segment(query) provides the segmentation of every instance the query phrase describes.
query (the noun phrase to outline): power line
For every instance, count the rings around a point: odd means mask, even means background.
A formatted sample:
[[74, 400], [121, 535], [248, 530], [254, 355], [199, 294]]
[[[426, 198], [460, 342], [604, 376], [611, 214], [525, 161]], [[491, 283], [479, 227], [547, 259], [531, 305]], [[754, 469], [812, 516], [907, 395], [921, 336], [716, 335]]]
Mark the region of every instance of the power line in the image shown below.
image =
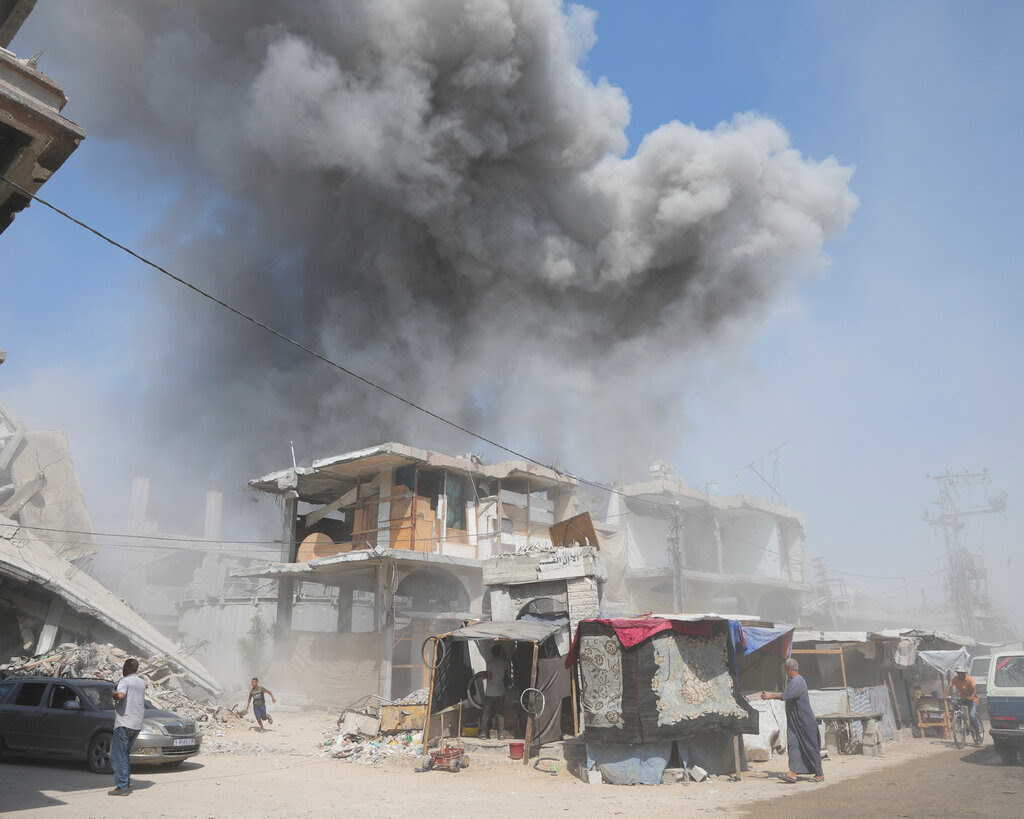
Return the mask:
[[136, 252], [97, 229], [80, 220], [1, 174], [0, 179], [16, 188], [29, 197], [143, 263], [197, 294], [271, 334], [288, 344], [316, 358], [322, 362], [342, 372], [404, 404], [478, 440], [531, 463], [550, 469], [556, 473], [563, 474], [560, 470], [469, 429], [365, 377], [230, 304]]
[[[438, 421], [515, 457], [550, 470], [560, 476], [567, 477], [581, 484], [655, 507], [674, 510], [674, 504], [655, 501], [626, 493], [598, 482], [589, 480], [537, 459], [474, 431], [427, 408], [350, 369], [225, 301], [144, 256], [46, 200], [0, 173], [0, 179], [20, 191], [28, 197], [179, 284], [237, 316], [333, 368]], [[760, 546], [764, 552], [771, 550]]]

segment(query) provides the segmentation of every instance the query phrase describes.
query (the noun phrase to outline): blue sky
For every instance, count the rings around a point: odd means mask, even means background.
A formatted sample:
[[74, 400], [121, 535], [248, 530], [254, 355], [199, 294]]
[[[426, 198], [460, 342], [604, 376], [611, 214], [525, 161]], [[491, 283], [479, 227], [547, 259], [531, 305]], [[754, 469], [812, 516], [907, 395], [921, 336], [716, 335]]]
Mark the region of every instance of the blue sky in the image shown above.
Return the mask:
[[[583, 65], [593, 78], [606, 77], [629, 97], [631, 151], [645, 134], [673, 119], [708, 129], [750, 110], [779, 121], [803, 155], [857, 167], [851, 185], [861, 202], [846, 233], [825, 247], [832, 264], [786, 289], [755, 332], [715, 350], [688, 376], [686, 410], [679, 418], [679, 436], [665, 456], [695, 487], [717, 481], [723, 493], [765, 494], [765, 487], [746, 465], [774, 468], [759, 458], [784, 442], [777, 463], [781, 498], [807, 517], [809, 554], [822, 556], [851, 583], [902, 592], [903, 582], [853, 578], [852, 573], [885, 577], [924, 575], [943, 565], [942, 541], [921, 519], [936, 490], [925, 474], [989, 468], [995, 489], [1009, 493], [1008, 513], [971, 519], [964, 541], [987, 553], [992, 591], [1020, 615], [1018, 538], [1024, 492], [1022, 468], [1021, 310], [1024, 292], [1018, 241], [1024, 171], [1018, 157], [1023, 123], [1020, 43], [1024, 6], [1013, 2], [763, 3], [620, 2], [587, 3], [598, 12], [596, 43]], [[160, 436], [143, 417], [121, 415], [117, 409], [161, 374], [145, 366], [159, 340], [145, 331], [171, 285], [101, 241], [33, 204], [0, 239], [0, 344], [9, 354], [0, 372], [0, 399], [31, 426], [66, 430], [98, 528], [122, 524], [127, 508], [127, 476], [152, 465], [123, 463], [111, 481], [110, 452], [130, 462], [114, 440]], [[145, 152], [92, 134], [41, 195], [160, 261], [161, 246], [149, 233], [176, 188], [173, 174], [153, 175]], [[46, 46], [46, 10], [39, 8], [12, 46], [23, 57]], [[66, 114], [90, 130], [89, 111], [76, 109], [73, 98]], [[251, 476], [223, 476], [228, 489]], [[964, 499], [965, 506], [984, 502], [984, 494]], [[941, 599], [932, 578], [928, 599]]]

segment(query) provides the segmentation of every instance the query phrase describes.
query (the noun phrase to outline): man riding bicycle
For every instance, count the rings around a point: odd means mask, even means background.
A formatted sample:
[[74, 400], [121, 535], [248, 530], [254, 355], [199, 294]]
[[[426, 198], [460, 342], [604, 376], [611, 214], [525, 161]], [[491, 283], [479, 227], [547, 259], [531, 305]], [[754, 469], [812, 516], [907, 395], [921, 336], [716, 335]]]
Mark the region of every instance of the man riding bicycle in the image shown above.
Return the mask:
[[968, 706], [972, 732], [975, 737], [984, 735], [980, 718], [978, 714], [978, 705], [979, 699], [975, 680], [967, 674], [966, 666], [960, 665], [955, 670], [955, 675], [951, 680], [945, 691], [947, 698], [952, 689], [956, 689], [958, 698], [965, 701]]

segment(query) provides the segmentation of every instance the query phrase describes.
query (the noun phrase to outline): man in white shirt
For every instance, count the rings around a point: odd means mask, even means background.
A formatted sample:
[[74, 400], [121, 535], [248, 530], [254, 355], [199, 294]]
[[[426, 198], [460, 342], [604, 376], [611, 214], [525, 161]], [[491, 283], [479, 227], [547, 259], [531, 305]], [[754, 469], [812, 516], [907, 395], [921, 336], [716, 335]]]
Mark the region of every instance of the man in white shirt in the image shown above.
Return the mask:
[[123, 666], [123, 677], [118, 683], [114, 694], [115, 706], [115, 715], [111, 754], [115, 788], [107, 793], [114, 796], [128, 795], [131, 791], [130, 774], [130, 748], [141, 729], [143, 724], [145, 704], [145, 681], [137, 675], [139, 665], [137, 659], [127, 659]]

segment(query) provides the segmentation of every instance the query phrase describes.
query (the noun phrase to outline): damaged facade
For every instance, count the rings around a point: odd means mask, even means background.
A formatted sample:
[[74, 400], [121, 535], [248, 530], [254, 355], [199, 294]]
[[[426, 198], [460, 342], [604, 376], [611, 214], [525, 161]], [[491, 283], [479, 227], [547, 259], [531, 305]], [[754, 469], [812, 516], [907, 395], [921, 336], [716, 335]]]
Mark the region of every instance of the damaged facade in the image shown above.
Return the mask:
[[[250, 481], [252, 489], [281, 496], [283, 513], [281, 562], [235, 574], [278, 581], [276, 663], [287, 665], [297, 678], [318, 676], [321, 690], [306, 693], [342, 705], [372, 691], [393, 699], [425, 686], [429, 677], [420, 652], [429, 635], [446, 632], [487, 613], [480, 567], [484, 560], [521, 549], [550, 547], [549, 526], [571, 513], [574, 480], [550, 470], [517, 460], [488, 466], [471, 456], [454, 457], [391, 443], [316, 461], [309, 467], [290, 468]], [[295, 602], [306, 582], [338, 588], [337, 629], [333, 634], [300, 631], [292, 626]], [[360, 610], [372, 613], [369, 624], [356, 622]], [[313, 675], [300, 673], [315, 666], [320, 673]]]
[[0, 173], [14, 185], [0, 179], [0, 234], [10, 225], [17, 213], [27, 207], [31, 200], [24, 190], [34, 194], [67, 159], [86, 136], [85, 131], [60, 114], [67, 102], [67, 96], [56, 82], [37, 70], [36, 58], [19, 59], [7, 48], [35, 4], [35, 0], [4, 0], [0, 5]]
[[[731, 612], [757, 616], [767, 621], [798, 624], [803, 604], [811, 590], [804, 580], [805, 522], [803, 516], [792, 510], [749, 496], [718, 497], [689, 487], [669, 467], [659, 462], [652, 467], [650, 481], [621, 485], [607, 497], [605, 528], [623, 538], [613, 549], [603, 549], [609, 565], [609, 603], [622, 613], [645, 611]], [[678, 564], [674, 566], [673, 551], [678, 555]], [[681, 591], [681, 601], [674, 598]]]

